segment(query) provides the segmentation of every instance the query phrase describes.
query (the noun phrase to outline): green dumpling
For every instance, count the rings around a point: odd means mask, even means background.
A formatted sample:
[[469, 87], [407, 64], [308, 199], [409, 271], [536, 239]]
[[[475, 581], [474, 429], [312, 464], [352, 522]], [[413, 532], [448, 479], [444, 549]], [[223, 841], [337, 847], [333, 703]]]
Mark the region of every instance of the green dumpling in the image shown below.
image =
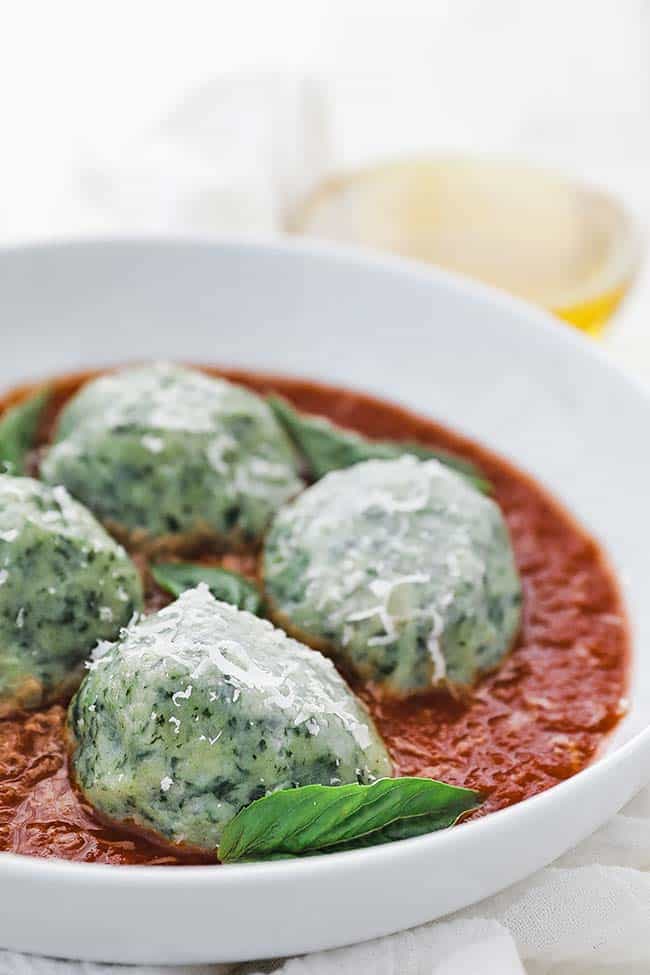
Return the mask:
[[114, 639], [143, 603], [139, 574], [123, 548], [109, 536], [90, 513], [61, 487], [52, 488], [32, 479], [0, 475], [0, 716], [22, 706], [35, 707], [73, 689], [81, 678], [83, 662], [98, 641]]
[[302, 488], [292, 445], [263, 399], [240, 386], [179, 366], [164, 363], [111, 373], [88, 383], [68, 402], [59, 419], [55, 442], [41, 465], [41, 476], [50, 483], [62, 483], [118, 535], [127, 537], [130, 542], [175, 547], [205, 539], [233, 547], [258, 544], [276, 509]]
[[266, 593], [273, 618], [307, 642], [335, 653], [350, 670], [398, 695], [426, 690], [438, 684], [470, 685], [479, 674], [494, 667], [510, 649], [520, 622], [521, 588], [505, 523], [497, 505], [455, 472], [434, 460], [420, 461], [409, 455], [396, 460], [372, 460], [327, 475], [278, 512], [266, 540], [263, 567]]
[[368, 714], [326, 657], [299, 644], [269, 622], [214, 599], [204, 583], [164, 609], [130, 627], [118, 642], [102, 649], [68, 710], [73, 772], [86, 798], [107, 818], [148, 829], [168, 841], [215, 851], [224, 824], [248, 803], [276, 789], [309, 784], [367, 783], [391, 774], [391, 762]]

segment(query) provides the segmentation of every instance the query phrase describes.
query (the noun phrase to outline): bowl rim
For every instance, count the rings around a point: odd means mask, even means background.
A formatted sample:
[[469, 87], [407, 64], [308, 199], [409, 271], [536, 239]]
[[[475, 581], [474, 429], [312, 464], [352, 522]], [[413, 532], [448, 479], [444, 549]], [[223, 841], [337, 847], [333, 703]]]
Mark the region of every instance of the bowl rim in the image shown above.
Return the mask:
[[[634, 758], [635, 753], [650, 748], [650, 722], [612, 752], [599, 753], [588, 766], [557, 785], [513, 805], [454, 828], [373, 847], [282, 861], [176, 866], [91, 863], [36, 857], [4, 851], [0, 853], [0, 874], [23, 879], [30, 874], [43, 881], [96, 881], [109, 886], [154, 887], [253, 886], [261, 879], [301, 878], [309, 874], [315, 880], [352, 866], [387, 865], [398, 851], [407, 858], [434, 851], [437, 844], [458, 845], [471, 830], [473, 836], [498, 829], [507, 831], [511, 822], [528, 810], [542, 816], [551, 803], [570, 802], [590, 782]], [[64, 237], [0, 246], [0, 264], [5, 257], [27, 257], [35, 251], [95, 251], [196, 249], [230, 252], [244, 251], [267, 255], [339, 263], [379, 273], [410, 277], [415, 282], [437, 283], [478, 302], [487, 302], [517, 316], [520, 326], [534, 334], [541, 332], [559, 348], [569, 347], [593, 361], [630, 388], [650, 409], [650, 392], [639, 379], [608, 358], [601, 346], [537, 306], [462, 274], [414, 260], [325, 242], [268, 235], [263, 236], [191, 234], [161, 235], [134, 234], [114, 236]], [[630, 669], [637, 653], [632, 646]]]

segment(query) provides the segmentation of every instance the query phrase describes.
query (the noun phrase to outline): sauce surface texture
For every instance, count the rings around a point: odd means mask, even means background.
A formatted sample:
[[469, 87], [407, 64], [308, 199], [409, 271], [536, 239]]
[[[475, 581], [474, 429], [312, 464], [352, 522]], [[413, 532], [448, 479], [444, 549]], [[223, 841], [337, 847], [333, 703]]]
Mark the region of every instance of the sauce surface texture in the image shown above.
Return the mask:
[[[524, 588], [524, 622], [517, 645], [496, 672], [481, 680], [467, 700], [457, 701], [438, 691], [403, 702], [382, 700], [369, 686], [352, 686], [367, 703], [395, 763], [397, 774], [423, 775], [478, 789], [487, 796], [479, 815], [513, 804], [564, 780], [586, 766], [623, 714], [629, 646], [625, 613], [616, 582], [596, 543], [532, 480], [486, 450], [432, 422], [372, 397], [310, 382], [208, 368], [264, 394], [273, 391], [286, 396], [298, 408], [324, 416], [372, 437], [413, 440], [450, 450], [476, 462], [490, 480], [509, 527]], [[0, 849], [29, 855], [108, 863], [181, 864], [211, 862], [168, 852], [144, 839], [103, 824], [70, 785], [63, 735], [65, 708], [59, 705], [0, 721]], [[60, 406], [93, 372], [55, 380], [53, 406], [44, 426], [44, 437]], [[150, 607], [157, 608], [168, 600], [153, 592]], [[238, 567], [249, 574], [253, 563], [248, 557]], [[11, 394], [1, 405], [2, 409], [17, 397]]]

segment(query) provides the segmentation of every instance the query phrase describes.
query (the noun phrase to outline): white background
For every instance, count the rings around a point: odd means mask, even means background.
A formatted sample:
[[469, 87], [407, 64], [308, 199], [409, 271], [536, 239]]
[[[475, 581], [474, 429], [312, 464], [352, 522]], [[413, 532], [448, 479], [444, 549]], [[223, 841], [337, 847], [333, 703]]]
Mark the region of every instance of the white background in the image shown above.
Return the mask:
[[0, 6], [0, 239], [92, 231], [97, 223], [80, 187], [79, 173], [89, 160], [128, 152], [130, 141], [154, 124], [187, 92], [224, 73], [271, 71], [325, 78], [332, 108], [333, 162], [343, 165], [416, 150], [450, 148], [514, 153], [559, 165], [615, 187], [638, 207], [647, 209], [650, 193], [645, 187], [650, 159], [650, 9], [646, 0], [347, 0], [183, 0], [105, 0], [5, 0]]

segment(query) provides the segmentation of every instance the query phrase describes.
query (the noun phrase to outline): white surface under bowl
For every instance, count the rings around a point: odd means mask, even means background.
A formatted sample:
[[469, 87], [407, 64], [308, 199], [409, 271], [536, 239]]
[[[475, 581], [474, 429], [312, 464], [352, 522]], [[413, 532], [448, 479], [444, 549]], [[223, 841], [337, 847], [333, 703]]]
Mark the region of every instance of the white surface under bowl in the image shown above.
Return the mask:
[[527, 305], [465, 280], [395, 259], [368, 258], [318, 245], [119, 241], [43, 246], [0, 253], [0, 296], [3, 325], [0, 387], [83, 366], [154, 357], [170, 357], [303, 375], [358, 387], [401, 402], [473, 436], [530, 471], [549, 487], [602, 542], [621, 578], [633, 628], [635, 654], [631, 687], [631, 713], [597, 763], [544, 794], [456, 829], [366, 850], [295, 861], [215, 867], [113, 867], [0, 855], [0, 946], [31, 952], [104, 961], [166, 963], [248, 959], [298, 953], [367, 939], [424, 922], [498, 891], [555, 858], [615, 813], [650, 776], [650, 521], [648, 517], [650, 400], [633, 382], [608, 364], [586, 340]]

